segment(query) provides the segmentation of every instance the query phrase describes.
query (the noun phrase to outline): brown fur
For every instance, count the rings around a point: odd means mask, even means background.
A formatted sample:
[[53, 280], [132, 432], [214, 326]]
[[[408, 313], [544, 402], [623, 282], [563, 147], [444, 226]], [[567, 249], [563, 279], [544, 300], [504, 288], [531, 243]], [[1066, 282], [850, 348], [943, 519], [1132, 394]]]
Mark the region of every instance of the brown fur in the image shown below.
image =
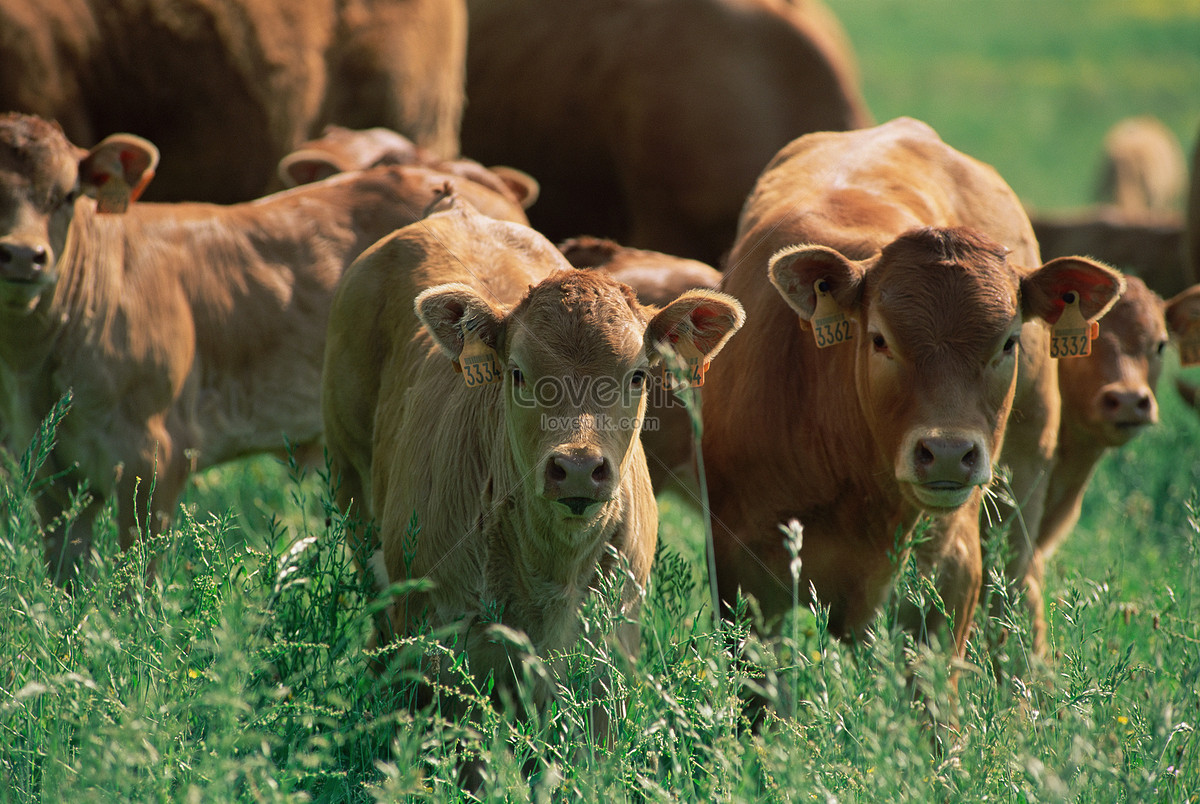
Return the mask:
[[[721, 286], [746, 306], [748, 324], [710, 375], [704, 398], [704, 442], [719, 583], [723, 599], [730, 602], [739, 589], [755, 595], [770, 620], [791, 606], [791, 578], [778, 524], [796, 516], [804, 527], [800, 589], [813, 585], [837, 635], [860, 634], [892, 586], [897, 535], [903, 546], [923, 510], [945, 517], [917, 557], [926, 571], [939, 567], [942, 595], [955, 618], [955, 644], [961, 654], [978, 596], [981, 573], [978, 530], [979, 487], [989, 482], [1014, 397], [1024, 405], [1022, 427], [1053, 442], [1058, 425], [1057, 398], [1043, 327], [1037, 319], [1057, 319], [1063, 290], [1080, 283], [1088, 316], [1101, 314], [1119, 288], [1120, 275], [1083, 261], [1064, 260], [1041, 267], [1032, 231], [1017, 199], [994, 170], [951, 149], [921, 122], [903, 119], [859, 132], [811, 134], [793, 141], [772, 160], [747, 202]], [[818, 351], [810, 327], [818, 278], [852, 322], [854, 341]], [[925, 445], [950, 448], [950, 459], [924, 460]], [[1016, 382], [1019, 350], [1023, 382]]]
[[[97, 163], [125, 165], [140, 153], [135, 143], [113, 137], [89, 153], [70, 144], [58, 127], [34, 116], [0, 115], [0, 382], [4, 444], [11, 449], [24, 449], [40, 420], [67, 389], [73, 389], [75, 406], [58, 433], [58, 443], [44, 474], [67, 473], [42, 499], [43, 522], [47, 528], [66, 503], [71, 489], [86, 481], [94, 497], [71, 534], [48, 533], [47, 558], [67, 579], [90, 547], [91, 523], [103, 499], [117, 495], [122, 546], [130, 545], [149, 506], [152, 529], [173, 510], [188, 471], [258, 451], [282, 449], [284, 435], [302, 446], [320, 438], [319, 385], [326, 316], [335, 284], [350, 261], [380, 237], [420, 217], [425, 206], [453, 180], [467, 192], [466, 181], [420, 168], [387, 167], [350, 175], [238, 205], [135, 204], [124, 214], [98, 214], [91, 198], [69, 201], [73, 188], [95, 189]], [[509, 203], [510, 217], [523, 221], [523, 210]], [[478, 186], [470, 194], [491, 192]]]
[[[532, 393], [544, 383], [606, 383], [621, 389], [656, 359], [662, 338], [687, 338], [711, 357], [741, 323], [742, 310], [732, 299], [710, 291], [690, 292], [661, 310], [640, 305], [630, 289], [600, 272], [573, 270], [555, 247], [530, 228], [490, 221], [455, 198], [425, 219], [382, 240], [352, 265], [335, 299], [327, 347], [322, 407], [341, 507], [377, 523], [380, 543], [354, 544], [357, 554], [381, 548], [381, 561], [372, 561], [381, 582], [424, 576], [435, 582], [431, 591], [400, 597], [389, 626], [404, 635], [428, 626], [458, 628], [474, 673], [481, 678], [493, 671], [500, 691], [509, 689], [517, 657], [488, 630], [489, 610], [505, 626], [524, 632], [540, 655], [572, 646], [578, 634], [580, 605], [601, 574], [615, 572], [625, 562], [624, 612], [635, 619], [656, 543], [657, 510], [636, 428], [603, 425], [645, 415], [645, 393], [622, 393], [605, 402], [595, 395], [538, 397]], [[470, 389], [451, 367], [464, 348], [464, 330], [471, 330], [499, 354], [503, 382]], [[555, 466], [566, 459], [597, 462], [589, 479], [557, 476]], [[414, 514], [420, 530], [415, 553], [405, 553], [403, 538]], [[636, 626], [622, 630], [626, 649], [636, 649]], [[569, 424], [548, 427], [546, 415]]]
[[534, 174], [542, 186], [542, 202], [530, 212], [535, 227], [556, 241], [581, 234], [611, 237], [624, 244], [717, 263], [731, 243], [742, 202], [768, 159], [792, 138], [810, 131], [854, 128], [869, 122], [849, 47], [834, 17], [814, 0], [574, 0], [469, 0], [468, 97], [462, 132], [464, 151], [482, 160], [513, 165]]
[[1174, 133], [1156, 118], [1148, 116], [1125, 118], [1112, 126], [1103, 141], [1103, 157], [1096, 199], [1102, 204], [1109, 204], [1121, 213], [1134, 218], [1150, 213], [1176, 212], [1182, 198], [1187, 178], [1187, 167], [1182, 147]]
[[330, 121], [356, 127], [387, 125], [446, 158], [457, 154], [465, 69], [466, 11], [462, 0], [174, 0], [3, 0], [0, 7], [0, 109], [29, 112], [60, 121], [72, 141], [90, 145], [108, 131], [131, 131], [154, 141], [163, 151], [162, 170], [148, 197], [158, 200], [246, 201], [271, 189], [274, 166], [281, 157]]
[[1190, 272], [1190, 278], [1194, 281], [1200, 281], [1200, 131], [1193, 146], [1188, 194], [1186, 202], [1186, 214], [1185, 234], [1186, 244], [1185, 259]]

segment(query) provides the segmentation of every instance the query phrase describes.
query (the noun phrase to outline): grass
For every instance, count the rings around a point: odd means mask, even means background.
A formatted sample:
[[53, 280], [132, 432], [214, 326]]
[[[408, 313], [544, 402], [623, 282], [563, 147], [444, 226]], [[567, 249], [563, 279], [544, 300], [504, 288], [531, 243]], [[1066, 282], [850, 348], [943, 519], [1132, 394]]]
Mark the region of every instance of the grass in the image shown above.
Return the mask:
[[[484, 800], [889, 802], [1200, 801], [1200, 535], [1193, 512], [1200, 464], [1200, 419], [1171, 392], [1174, 364], [1161, 382], [1162, 424], [1104, 461], [1088, 493], [1080, 526], [1049, 568], [1050, 665], [1026, 666], [1027, 631], [1015, 611], [999, 661], [1021, 676], [996, 684], [986, 637], [999, 627], [981, 613], [955, 698], [947, 694], [947, 662], [897, 631], [895, 604], [880, 613], [869, 642], [846, 646], [827, 637], [821, 611], [798, 611], [774, 651], [747, 639], [736, 663], [725, 650], [730, 635], [714, 633], [704, 570], [701, 515], [686, 494], [663, 495], [660, 553], [641, 617], [644, 648], [634, 664], [611, 652], [572, 654], [556, 705], [525, 722], [481, 704], [466, 724], [406, 711], [404, 681], [383, 683], [366, 671], [371, 605], [341, 549], [342, 523], [330, 503], [322, 473], [261, 457], [198, 475], [169, 534], [121, 557], [111, 515], [102, 519], [94, 581], [83, 594], [66, 596], [46, 580], [27, 479], [40, 451], [10, 457], [0, 473], [0, 737], [0, 801], [465, 801], [455, 779], [460, 756], [477, 751], [490, 761]], [[1193, 3], [1101, 0], [835, 1], [859, 53], [867, 96], [879, 120], [905, 113], [931, 121], [950, 143], [994, 163], [1026, 199], [1043, 206], [1078, 205], [1088, 201], [1098, 144], [1107, 126], [1125, 114], [1155, 112], [1190, 144], [1200, 95], [1200, 8]], [[628, 712], [609, 745], [595, 745], [588, 734], [591, 679], [603, 671], [616, 679], [610, 711], [625, 699]], [[780, 711], [758, 734], [746, 728], [738, 689], [754, 684]], [[609, 589], [590, 602], [587, 635], [596, 645], [614, 625]], [[906, 570], [896, 597], [933, 604], [920, 580]], [[161, 556], [153, 584], [140, 584], [149, 552]], [[958, 724], [953, 735], [931, 727], [931, 716]]]

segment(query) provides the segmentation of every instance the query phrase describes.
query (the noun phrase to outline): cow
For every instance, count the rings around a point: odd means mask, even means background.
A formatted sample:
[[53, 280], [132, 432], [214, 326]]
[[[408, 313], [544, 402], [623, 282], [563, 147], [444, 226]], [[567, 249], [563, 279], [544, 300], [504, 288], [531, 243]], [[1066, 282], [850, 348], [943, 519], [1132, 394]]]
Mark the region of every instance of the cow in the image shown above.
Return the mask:
[[1158, 422], [1158, 408], [1155, 392], [1168, 339], [1168, 319], [1177, 335], [1187, 330], [1189, 306], [1195, 307], [1196, 292], [1184, 293], [1167, 303], [1136, 277], [1126, 277], [1126, 288], [1121, 297], [1105, 315], [1099, 333], [1086, 357], [1058, 360], [1058, 375], [1062, 404], [1060, 430], [1042, 518], [1037, 525], [1036, 541], [1029, 565], [1012, 580], [1020, 583], [1031, 618], [1034, 655], [1043, 656], [1046, 650], [1043, 590], [1045, 563], [1078, 523], [1085, 490], [1102, 456], [1130, 441], [1147, 427]]
[[635, 0], [618, 4], [603, 0], [469, 0], [467, 98], [462, 127], [462, 150], [485, 162], [512, 165], [535, 175], [542, 187], [542, 202], [530, 212], [533, 226], [556, 242], [582, 234], [612, 238], [625, 245], [693, 258], [716, 265], [731, 244], [741, 205], [767, 161], [788, 141], [805, 132], [854, 128], [870, 122], [851, 51], [836, 19], [815, 0]]
[[1057, 429], [1057, 395], [1044, 322], [1056, 322], [1069, 306], [1089, 322], [1102, 314], [1121, 290], [1120, 273], [1083, 259], [1061, 259], [1042, 265], [1029, 222], [1016, 196], [993, 169], [951, 148], [926, 124], [904, 117], [867, 130], [808, 134], [787, 145], [769, 164], [746, 203], [720, 288], [741, 300], [748, 322], [709, 373], [703, 398], [703, 442], [718, 587], [724, 602], [731, 603], [739, 591], [756, 596], [767, 629], [793, 606], [790, 561], [778, 526], [794, 518], [803, 526], [799, 587], [805, 604], [810, 583], [820, 604], [829, 608], [829, 631], [839, 637], [861, 636], [890, 590], [918, 520], [926, 512], [951, 523], [931, 528], [915, 556], [923, 572], [948, 565], [958, 574], [939, 579], [947, 609], [954, 614], [954, 649], [961, 656], [979, 594], [981, 565], [978, 525], [980, 490], [991, 481], [1012, 405], [1022, 402], [1024, 419], [1010, 423], [1053, 442]]
[[[433, 588], [401, 592], [381, 626], [380, 638], [451, 629], [477, 680], [494, 677], [498, 698], [510, 692], [523, 655], [495, 635], [492, 623], [522, 632], [540, 656], [572, 647], [580, 631], [580, 605], [603, 576], [628, 577], [620, 597], [624, 615], [635, 618], [656, 545], [657, 510], [638, 434], [651, 367], [666, 347], [700, 360], [712, 358], [744, 320], [737, 301], [708, 289], [685, 293], [662, 308], [641, 306], [630, 289], [602, 272], [573, 269], [554, 245], [528, 227], [490, 220], [452, 195], [420, 222], [399, 230], [367, 251], [350, 267], [333, 301], [326, 352], [321, 405], [339, 507], [374, 524], [378, 539], [350, 545], [383, 589], [389, 582], [428, 577]], [[632, 652], [637, 644], [636, 623], [621, 626], [619, 643]], [[450, 667], [428, 671], [450, 684]]]
[[[105, 499], [116, 498], [121, 547], [128, 548], [143, 530], [157, 530], [169, 517], [190, 471], [259, 451], [282, 450], [285, 435], [301, 448], [320, 437], [319, 385], [326, 319], [334, 288], [347, 264], [379, 238], [417, 219], [451, 181], [467, 196], [524, 223], [524, 210], [483, 186], [422, 168], [395, 166], [354, 173], [237, 205], [128, 203], [144, 187], [157, 156], [150, 142], [127, 135], [113, 135], [88, 151], [71, 144], [59, 126], [34, 116], [0, 115], [0, 429], [6, 448], [23, 448], [54, 403], [71, 390], [74, 406], [60, 428], [43, 476], [56, 479], [39, 501], [49, 567], [60, 581], [70, 581], [91, 546], [92, 524]], [[69, 531], [58, 519], [76, 489], [86, 487], [92, 496]]]
[[1182, 147], [1174, 133], [1155, 117], [1139, 116], [1120, 120], [1110, 128], [1103, 141], [1103, 156], [1097, 190], [1097, 201], [1103, 205], [1110, 205], [1123, 214], [1133, 218], [1150, 213], [1177, 211], [1185, 189], [1187, 169]]
[[0, 0], [0, 110], [21, 111], [60, 121], [72, 141], [89, 146], [110, 131], [132, 131], [156, 143], [163, 155], [159, 176], [147, 192], [146, 199], [230, 203], [253, 199], [272, 189], [275, 163], [330, 121], [354, 127], [388, 126], [443, 157], [456, 156], [463, 97], [467, 21], [465, 0], [253, 0], [150, 2], [146, 0]]
[[1188, 194], [1186, 202], [1185, 220], [1185, 232], [1186, 244], [1185, 248], [1186, 262], [1190, 270], [1190, 275], [1194, 281], [1200, 281], [1200, 132], [1198, 132], [1193, 149]]
[[[560, 243], [559, 248], [573, 267], [603, 270], [616, 280], [632, 287], [642, 304], [664, 306], [690, 289], [717, 288], [721, 275], [714, 267], [701, 262], [647, 250], [624, 247], [611, 240], [591, 237], [576, 237]], [[653, 486], [657, 493], [669, 488], [692, 489], [696, 483], [694, 468], [694, 437], [691, 417], [681, 401], [668, 387], [660, 373], [655, 376], [648, 402], [646, 419], [641, 436]]]

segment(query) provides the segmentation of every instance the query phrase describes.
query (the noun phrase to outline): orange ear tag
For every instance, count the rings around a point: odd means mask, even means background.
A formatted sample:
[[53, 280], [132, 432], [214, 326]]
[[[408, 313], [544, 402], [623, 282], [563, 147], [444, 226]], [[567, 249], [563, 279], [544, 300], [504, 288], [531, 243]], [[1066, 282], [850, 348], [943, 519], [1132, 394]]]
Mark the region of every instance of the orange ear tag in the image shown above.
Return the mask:
[[465, 337], [463, 348], [456, 366], [461, 373], [467, 386], [473, 388], [502, 381], [503, 377], [497, 353], [483, 342], [475, 332], [468, 332]]
[[1191, 321], [1179, 337], [1178, 344], [1181, 366], [1186, 367], [1200, 365], [1200, 319]]
[[131, 200], [132, 190], [120, 174], [112, 174], [105, 183], [98, 188], [97, 195], [97, 209], [99, 213], [120, 214], [126, 212]]
[[691, 387], [700, 387], [704, 385], [705, 375], [711, 361], [707, 359], [689, 339], [681, 341], [673, 341], [670, 345], [678, 357], [686, 365], [686, 371], [678, 372], [672, 371], [667, 364], [667, 359], [663, 360], [663, 383], [669, 390], [679, 390]]
[[811, 321], [816, 345], [820, 348], [825, 348], [851, 340], [853, 333], [849, 319], [828, 292], [827, 280], [822, 279], [814, 282], [814, 291], [816, 295], [816, 305]]
[[1085, 320], [1079, 308], [1079, 297], [1076, 292], [1070, 291], [1063, 296], [1066, 306], [1056, 323], [1052, 327], [1051, 332], [1050, 355], [1055, 358], [1081, 357], [1090, 355], [1090, 342], [1098, 336], [1099, 328], [1098, 322]]

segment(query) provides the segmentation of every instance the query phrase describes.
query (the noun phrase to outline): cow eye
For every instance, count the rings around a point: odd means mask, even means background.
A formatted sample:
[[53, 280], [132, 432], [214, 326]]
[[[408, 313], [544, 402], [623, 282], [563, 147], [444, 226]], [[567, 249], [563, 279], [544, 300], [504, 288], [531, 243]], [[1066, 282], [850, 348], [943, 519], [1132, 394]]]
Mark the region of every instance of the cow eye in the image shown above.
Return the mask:
[[1014, 335], [1008, 337], [1003, 346], [1003, 352], [1006, 356], [1011, 355], [1016, 351], [1019, 346], [1020, 342], [1019, 336]]
[[630, 386], [632, 390], [639, 391], [645, 387], [648, 377], [647, 372], [639, 369], [633, 372], [630, 379]]
[[1156, 348], [1156, 354], [1160, 356], [1164, 353], [1167, 345], [1167, 341], [1168, 340], [1164, 339], [1159, 341]]
[[519, 368], [511, 368], [511, 377], [514, 388], [525, 388], [525, 379], [523, 374]]
[[875, 351], [881, 353], [885, 353], [889, 352], [886, 340], [881, 334], [877, 333], [873, 335], [872, 341]]

